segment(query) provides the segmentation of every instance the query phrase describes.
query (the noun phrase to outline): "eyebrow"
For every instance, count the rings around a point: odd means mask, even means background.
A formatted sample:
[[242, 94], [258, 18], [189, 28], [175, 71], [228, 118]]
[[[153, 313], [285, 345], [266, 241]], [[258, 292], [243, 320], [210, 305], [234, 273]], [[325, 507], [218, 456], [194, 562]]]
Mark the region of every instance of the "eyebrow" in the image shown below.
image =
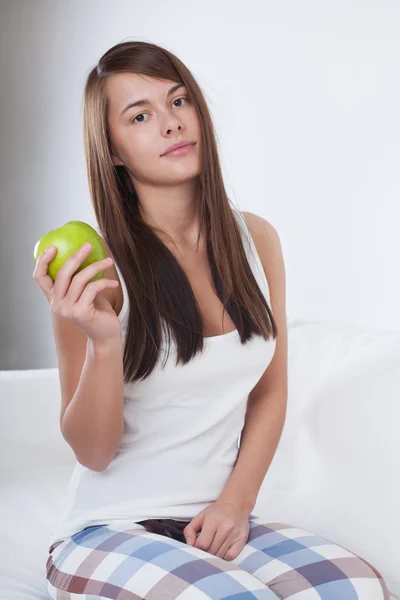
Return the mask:
[[[121, 111], [120, 116], [125, 113], [128, 109], [139, 106], [152, 103], [147, 99], [143, 99], [129, 104]], [[172, 94], [178, 89], [185, 86], [184, 85], [184, 84], [179, 83], [179, 84], [173, 86], [169, 91], [167, 95], [168, 98], [171, 94]]]

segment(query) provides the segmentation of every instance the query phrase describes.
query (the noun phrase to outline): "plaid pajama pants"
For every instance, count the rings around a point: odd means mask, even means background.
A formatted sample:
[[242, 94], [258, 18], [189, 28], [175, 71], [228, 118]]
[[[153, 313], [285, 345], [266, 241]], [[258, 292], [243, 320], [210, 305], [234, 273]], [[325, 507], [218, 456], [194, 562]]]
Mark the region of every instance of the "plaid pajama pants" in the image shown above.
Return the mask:
[[381, 574], [364, 559], [326, 539], [285, 523], [269, 523], [259, 517], [251, 516], [249, 520], [250, 530], [247, 543], [235, 560], [228, 561], [186, 544], [183, 531], [188, 522], [169, 519], [155, 519], [119, 526], [101, 525], [89, 527], [50, 548], [46, 568], [49, 597], [55, 600], [248, 600], [252, 599], [267, 600], [285, 599], [300, 600], [389, 600], [389, 593]]

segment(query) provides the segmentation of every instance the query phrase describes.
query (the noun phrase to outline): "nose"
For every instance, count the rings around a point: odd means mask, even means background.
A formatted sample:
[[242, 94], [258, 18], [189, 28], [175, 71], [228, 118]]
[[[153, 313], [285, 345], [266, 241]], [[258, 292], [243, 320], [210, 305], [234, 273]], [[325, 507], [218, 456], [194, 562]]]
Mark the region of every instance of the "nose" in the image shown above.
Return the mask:
[[[176, 129], [177, 131], [181, 131], [182, 130], [182, 126], [180, 124], [176, 126]], [[168, 128], [166, 132], [168, 135], [172, 133], [173, 129], [174, 128]]]
[[168, 136], [175, 131], [181, 132], [184, 128], [182, 122], [176, 113], [178, 111], [169, 112], [165, 115], [164, 126], [164, 130], [166, 135]]

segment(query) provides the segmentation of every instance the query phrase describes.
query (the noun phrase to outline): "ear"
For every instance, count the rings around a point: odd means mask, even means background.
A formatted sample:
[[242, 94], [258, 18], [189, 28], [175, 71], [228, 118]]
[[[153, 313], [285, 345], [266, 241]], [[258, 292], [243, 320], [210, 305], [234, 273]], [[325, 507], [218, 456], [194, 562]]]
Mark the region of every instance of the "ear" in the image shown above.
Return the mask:
[[114, 166], [124, 166], [124, 164], [119, 157], [114, 154], [111, 154], [112, 159]]
[[117, 150], [113, 142], [111, 142], [110, 149], [110, 153], [114, 166], [124, 166], [124, 164], [119, 157], [118, 154]]

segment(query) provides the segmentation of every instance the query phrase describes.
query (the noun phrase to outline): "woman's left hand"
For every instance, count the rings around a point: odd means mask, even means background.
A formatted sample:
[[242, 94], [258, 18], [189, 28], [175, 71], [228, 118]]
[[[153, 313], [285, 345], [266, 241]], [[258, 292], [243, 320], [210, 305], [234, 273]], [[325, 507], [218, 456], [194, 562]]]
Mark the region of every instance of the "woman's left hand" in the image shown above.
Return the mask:
[[[232, 560], [238, 556], [246, 544], [248, 540], [250, 528], [249, 523], [249, 512], [245, 509], [232, 503], [222, 500], [217, 500], [193, 518], [183, 531], [187, 544], [197, 548], [201, 549], [226, 560]], [[196, 538], [196, 533], [201, 530], [200, 535]]]

